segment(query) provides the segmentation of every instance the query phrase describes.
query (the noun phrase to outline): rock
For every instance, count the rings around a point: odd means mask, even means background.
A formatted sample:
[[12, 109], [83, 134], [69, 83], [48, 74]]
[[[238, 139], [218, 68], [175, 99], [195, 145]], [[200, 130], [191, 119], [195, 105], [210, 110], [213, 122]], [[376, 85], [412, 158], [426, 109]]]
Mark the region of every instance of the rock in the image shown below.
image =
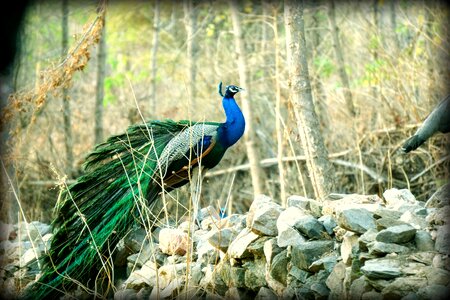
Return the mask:
[[359, 244], [359, 247], [361, 251], [368, 251], [368, 244], [369, 244], [375, 241], [378, 231], [375, 229], [371, 228], [362, 235], [360, 236], [358, 240]]
[[435, 254], [432, 260], [432, 266], [438, 268], [444, 269], [448, 271], [450, 270], [450, 257], [446, 256], [448, 255], [437, 254], [436, 256]]
[[260, 237], [253, 242], [248, 246], [248, 250], [255, 258], [258, 257], [263, 257], [265, 256], [264, 251], [264, 246], [265, 242], [271, 239], [271, 237], [265, 236], [261, 237]]
[[45, 234], [50, 233], [51, 229], [51, 226], [40, 222], [38, 221], [33, 221], [29, 223], [24, 222], [20, 222], [18, 225], [18, 232], [17, 234], [21, 241], [26, 241], [30, 239], [34, 241], [42, 240], [41, 239]]
[[289, 259], [287, 256], [287, 250], [284, 250], [275, 256], [269, 268], [269, 273], [271, 277], [284, 285], [286, 285], [287, 279], [287, 265], [289, 261]]
[[334, 228], [337, 227], [337, 224], [335, 219], [330, 215], [324, 215], [319, 218], [318, 221], [322, 223], [323, 226], [329, 235], [333, 234], [334, 232]]
[[239, 288], [245, 288], [245, 268], [238, 266], [232, 266], [225, 261], [223, 261], [218, 265], [217, 269], [217, 273], [216, 276], [220, 276], [220, 277], [224, 283], [228, 286], [233, 286]]
[[337, 261], [338, 257], [333, 255], [334, 256], [327, 256], [319, 259], [313, 262], [309, 267], [308, 270], [314, 273], [318, 273], [320, 270], [324, 270], [330, 273], [331, 273], [334, 267], [337, 263]]
[[406, 277], [399, 277], [390, 283], [383, 289], [381, 293], [382, 293], [383, 299], [399, 299], [403, 297], [408, 295], [411, 291], [416, 292], [422, 287], [428, 285], [426, 280], [424, 278], [416, 276], [408, 276]]
[[402, 213], [402, 212], [396, 210], [390, 209], [383, 207], [381, 207], [374, 211], [374, 218], [376, 219], [387, 218], [385, 219], [397, 220], [401, 217]]
[[159, 234], [159, 246], [162, 252], [171, 255], [175, 254], [180, 255], [185, 255], [191, 243], [187, 233], [180, 229], [163, 228]]
[[426, 221], [431, 225], [441, 225], [450, 224], [450, 205], [447, 205], [443, 207], [438, 209], [433, 210], [426, 218]]
[[406, 243], [412, 240], [414, 237], [416, 233], [416, 229], [410, 225], [406, 224], [402, 225], [399, 225], [387, 228], [377, 233], [376, 239], [377, 241], [387, 243]]
[[359, 248], [359, 236], [352, 232], [348, 232], [344, 235], [340, 250], [342, 259], [344, 263], [348, 265], [351, 264], [352, 258], [352, 253], [354, 248]]
[[209, 235], [208, 241], [212, 246], [226, 252], [233, 239], [237, 236], [237, 232], [232, 228], [225, 228], [218, 230], [214, 230], [210, 236]]
[[264, 244], [264, 245], [263, 249], [265, 258], [268, 265], [269, 264], [270, 265], [274, 256], [283, 251], [283, 249], [277, 245], [277, 242], [275, 238], [274, 238], [267, 240]]
[[275, 299], [277, 298], [276, 294], [273, 293], [270, 289], [265, 287], [261, 287], [257, 294], [255, 298], [255, 300], [270, 300]]
[[330, 294], [330, 291], [325, 284], [321, 283], [314, 283], [310, 286], [310, 290], [314, 293], [314, 298], [317, 300], [324, 300], [328, 299], [328, 295]]
[[390, 259], [374, 259], [365, 262], [365, 265], [361, 269], [362, 273], [367, 277], [371, 279], [390, 279], [398, 277], [403, 274], [401, 270], [398, 262]]
[[372, 289], [371, 288], [370, 286], [363, 275], [352, 282], [348, 293], [349, 299], [361, 299], [364, 293], [368, 292]]
[[291, 263], [296, 266], [303, 270], [307, 270], [310, 265], [324, 254], [333, 250], [334, 242], [332, 241], [309, 241], [296, 246], [292, 246], [292, 252]]
[[426, 201], [425, 207], [430, 208], [441, 208], [445, 206], [449, 206], [450, 204], [450, 183], [447, 183], [439, 188], [430, 198], [427, 202]]
[[277, 242], [278, 246], [284, 248], [284, 247], [293, 246], [297, 246], [307, 241], [306, 240], [296, 229], [295, 229], [291, 227], [284, 227], [284, 229], [279, 230], [279, 232], [277, 238]]
[[295, 206], [292, 206], [285, 209], [285, 210], [281, 212], [277, 220], [277, 229], [280, 230], [284, 229], [288, 227], [294, 227], [297, 222], [303, 217], [308, 215], [304, 210], [300, 208]]
[[422, 287], [418, 290], [417, 295], [422, 299], [445, 300], [449, 299], [450, 292], [450, 288], [442, 285], [433, 284], [433, 285]]
[[124, 244], [124, 247], [129, 250], [130, 253], [137, 253], [141, 251], [141, 249], [146, 248], [148, 243], [147, 235], [146, 230], [140, 227], [134, 229], [128, 234], [127, 234], [123, 240]]
[[391, 227], [399, 225], [409, 224], [399, 220], [400, 219], [392, 219], [384, 217], [379, 219], [378, 219], [375, 221], [377, 230], [381, 231], [382, 230]]
[[444, 254], [450, 255], [450, 226], [448, 225], [443, 225], [445, 226], [441, 226], [438, 228], [435, 243], [435, 247], [436, 251], [437, 251]]
[[245, 286], [249, 289], [255, 291], [259, 290], [261, 287], [266, 285], [265, 274], [265, 260], [257, 260], [253, 261], [249, 261], [243, 264], [243, 266], [246, 270], [245, 273]]
[[295, 228], [308, 237], [314, 239], [320, 239], [326, 237], [327, 235], [323, 226], [317, 219], [312, 216], [308, 215], [300, 217], [297, 221], [294, 226]]
[[350, 231], [356, 232], [361, 234], [372, 228], [376, 228], [376, 226], [373, 218], [373, 214], [366, 209], [362, 208], [357, 208], [353, 209], [345, 209], [341, 211], [338, 215], [337, 220], [339, 226]]
[[374, 290], [367, 292], [362, 295], [361, 300], [381, 300], [383, 299], [381, 293], [379, 293]]
[[421, 230], [418, 230], [415, 235], [415, 239], [414, 239], [416, 247], [418, 251], [430, 251], [434, 250], [434, 243], [429, 232]]
[[382, 207], [381, 204], [383, 203], [381, 199], [376, 195], [363, 195], [352, 194], [346, 195], [338, 200], [326, 200], [323, 202], [322, 213], [324, 215], [337, 215], [344, 210], [349, 209], [358, 209], [362, 208], [367, 210], [373, 212]]
[[212, 205], [205, 207], [200, 209], [198, 216], [197, 216], [200, 222], [208, 218], [210, 218], [214, 221], [220, 220], [220, 217], [217, 211]]
[[399, 190], [395, 188], [391, 188], [393, 189], [386, 190], [383, 194], [383, 196], [386, 202], [388, 208], [395, 210], [404, 212], [401, 208], [405, 206], [406, 205], [417, 205], [417, 201], [412, 193], [407, 189], [403, 189]]
[[238, 235], [230, 245], [228, 249], [228, 252], [231, 258], [242, 258], [249, 257], [250, 253], [247, 248], [251, 243], [259, 237], [259, 235], [258, 235], [247, 228], [244, 228]]
[[428, 225], [426, 219], [422, 217], [415, 215], [413, 212], [409, 211], [405, 211], [400, 218], [400, 221], [402, 221], [411, 225], [418, 230], [427, 228]]
[[450, 283], [450, 272], [442, 269], [431, 267], [426, 267], [424, 272], [427, 280], [429, 284], [436, 284], [448, 286]]
[[152, 289], [144, 287], [146, 288], [141, 288], [137, 294], [136, 295], [137, 299], [140, 300], [144, 300], [149, 299], [149, 298], [151, 294], [151, 290]]
[[261, 235], [276, 236], [278, 232], [276, 222], [282, 210], [281, 206], [272, 201], [271, 202], [271, 198], [263, 195], [258, 195], [255, 199], [250, 207], [249, 212], [247, 216], [247, 227], [251, 229], [254, 232]]
[[137, 292], [133, 289], [127, 289], [123, 290], [120, 290], [115, 292], [114, 296], [114, 300], [134, 300], [138, 299], [137, 296]]
[[132, 272], [125, 282], [124, 284], [127, 289], [133, 289], [142, 288], [146, 286], [154, 286], [156, 283], [156, 278], [158, 273], [158, 269], [156, 264], [152, 262], [148, 261], [143, 265], [141, 269]]
[[380, 256], [391, 253], [406, 253], [410, 251], [411, 250], [407, 247], [400, 245], [392, 243], [386, 243], [380, 242], [376, 241], [378, 242], [373, 242], [369, 244], [368, 245], [369, 250], [369, 254]]
[[344, 294], [344, 288], [343, 284], [345, 276], [346, 271], [346, 267], [345, 263], [341, 262], [340, 262], [335, 265], [335, 266], [330, 274], [326, 280], [326, 284], [327, 286], [330, 290], [330, 299], [342, 299], [342, 298]]

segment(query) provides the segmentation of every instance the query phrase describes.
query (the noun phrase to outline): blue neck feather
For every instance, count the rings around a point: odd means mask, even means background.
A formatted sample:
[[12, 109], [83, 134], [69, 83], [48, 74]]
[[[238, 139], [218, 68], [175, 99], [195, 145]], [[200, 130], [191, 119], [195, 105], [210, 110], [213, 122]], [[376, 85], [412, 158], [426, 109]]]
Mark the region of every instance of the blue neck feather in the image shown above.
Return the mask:
[[245, 128], [245, 120], [243, 115], [233, 96], [230, 96], [226, 94], [222, 101], [223, 106], [226, 116], [226, 122], [221, 124], [218, 131], [219, 141], [223, 146], [227, 148], [231, 146], [237, 142], [242, 136], [244, 132]]

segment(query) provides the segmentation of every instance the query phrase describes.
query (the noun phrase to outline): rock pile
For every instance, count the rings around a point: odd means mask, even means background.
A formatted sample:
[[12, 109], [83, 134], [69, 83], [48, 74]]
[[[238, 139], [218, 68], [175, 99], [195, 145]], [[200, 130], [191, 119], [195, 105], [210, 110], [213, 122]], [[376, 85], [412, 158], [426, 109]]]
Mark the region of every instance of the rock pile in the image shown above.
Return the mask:
[[[221, 218], [212, 207], [203, 208], [200, 214], [200, 228], [186, 221], [175, 228], [161, 228], [148, 235], [143, 229], [137, 229], [121, 241], [115, 256], [114, 267], [124, 269], [123, 276], [117, 276], [115, 284], [117, 288], [114, 299], [198, 298], [219, 299], [223, 297], [230, 299], [296, 299], [447, 299], [450, 294], [449, 224], [450, 200], [445, 193], [437, 193], [425, 204], [417, 201], [408, 190], [391, 189], [385, 192], [382, 199], [377, 196], [351, 195], [331, 195], [329, 200], [321, 202], [299, 196], [289, 196], [287, 209], [282, 207], [264, 195], [256, 196], [246, 216], [236, 214]], [[1, 275], [1, 284], [11, 290], [29, 273], [17, 274], [19, 265], [33, 256], [27, 252], [32, 248], [26, 246], [27, 240], [17, 228], [9, 227], [10, 232], [18, 232], [14, 238], [2, 231], [1, 254], [6, 266]], [[41, 237], [48, 242], [48, 228], [42, 224], [29, 234], [31, 238]]]

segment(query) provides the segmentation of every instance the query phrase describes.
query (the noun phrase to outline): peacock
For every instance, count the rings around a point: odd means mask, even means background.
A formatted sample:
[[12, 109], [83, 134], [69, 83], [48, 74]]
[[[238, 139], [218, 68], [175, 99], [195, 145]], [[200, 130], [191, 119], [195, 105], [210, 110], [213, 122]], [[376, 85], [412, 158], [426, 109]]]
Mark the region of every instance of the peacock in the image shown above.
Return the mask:
[[154, 120], [141, 124], [130, 126], [125, 133], [108, 138], [106, 142], [96, 146], [93, 152], [88, 155], [84, 166], [85, 172], [77, 181], [62, 192], [56, 208], [56, 217], [52, 223], [53, 235], [49, 248], [41, 263], [41, 277], [25, 290], [22, 298], [31, 299], [57, 298], [78, 285], [93, 287], [93, 283], [100, 274], [107, 276], [111, 267], [110, 256], [115, 246], [140, 219], [143, 213], [142, 201], [149, 205], [155, 202], [161, 194], [182, 186], [189, 182], [195, 170], [203, 171], [214, 167], [219, 163], [228, 148], [235, 144], [243, 135], [245, 128], [245, 119], [234, 97], [243, 88], [233, 85], [226, 86], [224, 94], [220, 82], [219, 89], [226, 118], [225, 123], [163, 120], [159, 121]]
[[401, 149], [403, 152], [407, 153], [418, 148], [420, 146], [429, 138], [437, 132], [447, 133], [450, 132], [450, 95], [446, 96], [433, 110], [428, 116], [423, 123], [412, 137], [408, 138], [404, 143]]

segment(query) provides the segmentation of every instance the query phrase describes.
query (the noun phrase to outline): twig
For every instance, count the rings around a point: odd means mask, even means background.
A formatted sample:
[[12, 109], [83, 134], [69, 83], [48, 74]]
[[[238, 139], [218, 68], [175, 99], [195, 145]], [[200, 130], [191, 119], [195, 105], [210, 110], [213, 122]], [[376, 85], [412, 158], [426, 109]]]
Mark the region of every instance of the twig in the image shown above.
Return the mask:
[[431, 169], [437, 165], [438, 165], [449, 159], [450, 159], [450, 155], [448, 155], [444, 157], [430, 165], [425, 169], [411, 178], [410, 181], [410, 182], [414, 182], [415, 181]]
[[366, 166], [362, 164], [357, 164], [339, 159], [331, 160], [334, 163], [342, 166], [349, 167], [361, 170], [362, 171], [377, 181], [377, 183], [387, 182], [387, 179], [383, 176], [377, 174], [377, 173]]

